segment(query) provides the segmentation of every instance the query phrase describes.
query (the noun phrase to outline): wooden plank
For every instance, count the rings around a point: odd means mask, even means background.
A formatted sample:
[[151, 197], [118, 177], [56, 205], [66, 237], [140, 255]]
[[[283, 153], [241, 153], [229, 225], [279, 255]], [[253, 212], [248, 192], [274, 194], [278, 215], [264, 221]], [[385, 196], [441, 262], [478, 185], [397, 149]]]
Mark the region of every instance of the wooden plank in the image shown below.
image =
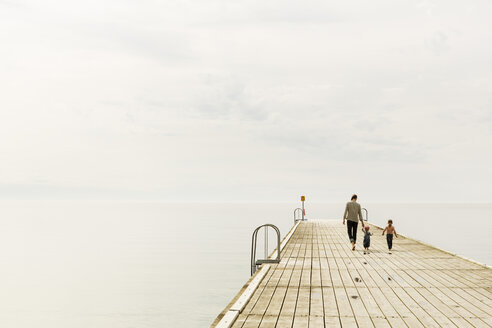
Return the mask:
[[341, 324], [339, 316], [333, 317], [326, 316], [324, 319], [325, 327], [330, 328], [337, 328], [341, 327]]
[[[388, 322], [386, 318], [374, 317], [376, 318], [371, 318], [375, 327], [380, 328], [391, 328], [391, 326], [389, 322]], [[362, 327], [366, 327], [364, 326], [359, 326]]]
[[488, 291], [484, 288], [468, 288], [470, 289], [465, 289], [467, 292], [487, 305], [492, 307], [492, 292]]
[[309, 317], [307, 316], [298, 316], [296, 315], [294, 319], [293, 326], [291, 327], [296, 328], [304, 328], [308, 327], [309, 323]]
[[462, 297], [462, 298], [467, 300], [475, 306], [480, 309], [485, 313], [489, 313], [488, 314], [492, 313], [492, 307], [486, 303], [490, 303], [491, 299], [487, 299], [471, 295], [474, 294], [468, 289], [465, 290], [461, 288], [452, 288], [453, 292], [457, 294]]
[[256, 315], [248, 315], [242, 327], [243, 328], [258, 328], [261, 322], [262, 318], [262, 316]]
[[279, 287], [277, 286], [272, 297], [264, 314], [266, 316], [278, 316], [280, 313], [283, 305], [287, 290], [287, 287]]
[[301, 287], [299, 290], [296, 306], [295, 312], [295, 316], [309, 316], [310, 295], [310, 289], [308, 288]]
[[277, 321], [277, 316], [272, 316], [264, 315], [259, 326], [259, 328], [275, 328]]
[[391, 288], [387, 287], [385, 288], [381, 288], [381, 293], [382, 291], [383, 296], [388, 302], [396, 310], [398, 314], [403, 320], [407, 325], [414, 327], [425, 327], [417, 318], [412, 312], [400, 299]]
[[375, 299], [373, 297], [368, 288], [362, 288], [358, 287], [357, 290], [361, 300], [363, 303], [368, 314], [371, 318], [380, 317], [380, 318], [384, 317], [384, 315]]
[[357, 321], [356, 323], [355, 317], [346, 317], [342, 316], [341, 318], [340, 316], [341, 325], [342, 327], [347, 328], [358, 328]]
[[321, 287], [312, 287], [310, 291], [310, 308], [309, 315], [312, 316], [318, 316], [322, 318], [325, 316], [324, 312], [323, 295]]
[[324, 317], [322, 316], [318, 316], [310, 315], [309, 318], [309, 327], [324, 327]]
[[388, 322], [392, 328], [397, 328], [416, 327], [424, 327], [417, 320], [416, 318], [406, 318], [406, 321], [399, 317], [387, 317]]
[[280, 316], [283, 317], [291, 317], [291, 320], [292, 319], [295, 312], [297, 300], [298, 293], [298, 289], [296, 288], [288, 288], [283, 303], [282, 307], [280, 311]]
[[439, 310], [442, 314], [448, 318], [460, 318], [460, 315], [451, 307], [444, 303], [442, 299], [439, 298], [428, 289], [426, 288], [419, 288], [415, 290], [431, 304]]
[[346, 292], [354, 314], [357, 317], [368, 317], [369, 315], [361, 299], [357, 289], [354, 287], [346, 287]]
[[351, 305], [346, 293], [345, 288], [337, 287], [335, 287], [334, 290], [339, 313], [340, 316], [345, 317], [354, 317], [354, 313], [352, 311]]
[[476, 305], [477, 302], [471, 299], [465, 299], [460, 296], [456, 293], [455, 294], [454, 289], [445, 288], [441, 288], [440, 291], [441, 291], [447, 296], [460, 305], [475, 316], [481, 318], [485, 318], [489, 317], [490, 319], [490, 315], [479, 308]]
[[435, 306], [431, 303], [427, 301], [424, 297], [413, 288], [404, 288], [404, 290], [420, 308], [430, 315], [441, 327], [455, 327], [455, 325]]
[[467, 318], [467, 321], [475, 327], [478, 328], [489, 328], [492, 326], [487, 324], [483, 321], [481, 319], [472, 317], [473, 318]]
[[325, 315], [325, 316], [332, 317], [338, 317], [339, 315], [338, 307], [335, 295], [334, 289], [329, 287], [324, 287], [322, 288], [323, 298], [323, 307]]
[[281, 315], [278, 319], [277, 323], [276, 328], [291, 328], [293, 324], [293, 316], [287, 316]]
[[393, 306], [397, 304], [392, 304], [389, 299], [385, 296], [379, 288], [368, 288], [371, 294], [378, 306], [381, 311], [385, 317], [400, 317], [400, 312], [399, 314]]
[[275, 291], [275, 287], [265, 287], [264, 291], [262, 293], [258, 299], [256, 303], [249, 313], [257, 315], [262, 315], [264, 314], [266, 310]]
[[370, 318], [366, 316], [362, 316], [364, 317], [357, 316], [356, 319], [356, 321], [358, 325], [358, 327], [374, 327], [373, 323], [371, 319], [372, 318]]

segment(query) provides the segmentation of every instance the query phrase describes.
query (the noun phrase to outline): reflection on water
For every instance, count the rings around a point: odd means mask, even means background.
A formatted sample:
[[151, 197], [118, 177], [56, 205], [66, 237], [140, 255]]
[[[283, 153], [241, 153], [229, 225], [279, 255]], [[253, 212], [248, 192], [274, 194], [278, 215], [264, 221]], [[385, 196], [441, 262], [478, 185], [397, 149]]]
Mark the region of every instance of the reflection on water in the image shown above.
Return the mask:
[[[264, 223], [276, 224], [284, 236], [292, 226], [294, 203], [254, 204], [183, 204], [108, 202], [11, 202], [0, 203], [0, 327], [113, 327], [207, 327], [225, 306], [249, 277], [249, 269], [251, 233], [255, 227]], [[486, 236], [492, 227], [490, 215], [492, 204], [361, 204], [369, 209], [371, 221], [382, 225], [387, 218], [392, 217], [398, 232], [487, 263], [492, 263], [491, 242]], [[308, 204], [307, 218], [324, 219], [341, 218], [344, 204]]]

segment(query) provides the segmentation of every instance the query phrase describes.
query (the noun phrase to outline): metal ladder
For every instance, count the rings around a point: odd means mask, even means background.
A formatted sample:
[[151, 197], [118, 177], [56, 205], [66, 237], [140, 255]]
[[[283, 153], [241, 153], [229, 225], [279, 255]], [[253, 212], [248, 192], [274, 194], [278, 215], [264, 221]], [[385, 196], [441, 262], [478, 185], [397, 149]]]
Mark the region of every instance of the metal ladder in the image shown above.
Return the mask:
[[302, 220], [302, 208], [296, 208], [294, 211], [294, 224], [298, 221]]
[[365, 217], [364, 221], [368, 221], [368, 212], [366, 208], [362, 208], [363, 212], [364, 210], [366, 214], [366, 219]]
[[[260, 226], [255, 229], [252, 235], [251, 262], [251, 276], [255, 273], [259, 265], [266, 263], [280, 263], [280, 231], [275, 225], [271, 224], [265, 224]], [[268, 252], [268, 228], [273, 228], [277, 235], [277, 257], [274, 259], [269, 259]], [[261, 228], [264, 228], [265, 243], [264, 252], [264, 259], [256, 260], [256, 253], [257, 237], [258, 233]]]

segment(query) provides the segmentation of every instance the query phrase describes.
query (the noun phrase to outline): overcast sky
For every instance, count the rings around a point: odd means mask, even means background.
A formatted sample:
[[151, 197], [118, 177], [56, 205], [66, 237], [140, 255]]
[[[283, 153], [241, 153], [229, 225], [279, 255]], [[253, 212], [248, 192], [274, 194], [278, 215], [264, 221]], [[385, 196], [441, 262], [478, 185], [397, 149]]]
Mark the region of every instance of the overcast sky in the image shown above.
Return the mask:
[[160, 1], [134, 0], [42, 1], [0, 0], [0, 198], [47, 198], [140, 199], [178, 201], [292, 200], [305, 193], [312, 201], [346, 201], [354, 191], [365, 201], [490, 201], [492, 182], [492, 8], [491, 0], [441, 1], [362, 0], [338, 1], [242, 0], [238, 1], [176, 0]]

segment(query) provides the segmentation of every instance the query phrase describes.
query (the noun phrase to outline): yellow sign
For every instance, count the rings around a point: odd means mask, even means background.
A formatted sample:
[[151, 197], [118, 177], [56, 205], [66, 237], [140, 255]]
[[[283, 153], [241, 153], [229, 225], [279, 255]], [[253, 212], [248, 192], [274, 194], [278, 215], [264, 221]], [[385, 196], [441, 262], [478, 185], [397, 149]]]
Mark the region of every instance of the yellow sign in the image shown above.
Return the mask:
[[305, 201], [305, 196], [301, 196], [301, 201]]

